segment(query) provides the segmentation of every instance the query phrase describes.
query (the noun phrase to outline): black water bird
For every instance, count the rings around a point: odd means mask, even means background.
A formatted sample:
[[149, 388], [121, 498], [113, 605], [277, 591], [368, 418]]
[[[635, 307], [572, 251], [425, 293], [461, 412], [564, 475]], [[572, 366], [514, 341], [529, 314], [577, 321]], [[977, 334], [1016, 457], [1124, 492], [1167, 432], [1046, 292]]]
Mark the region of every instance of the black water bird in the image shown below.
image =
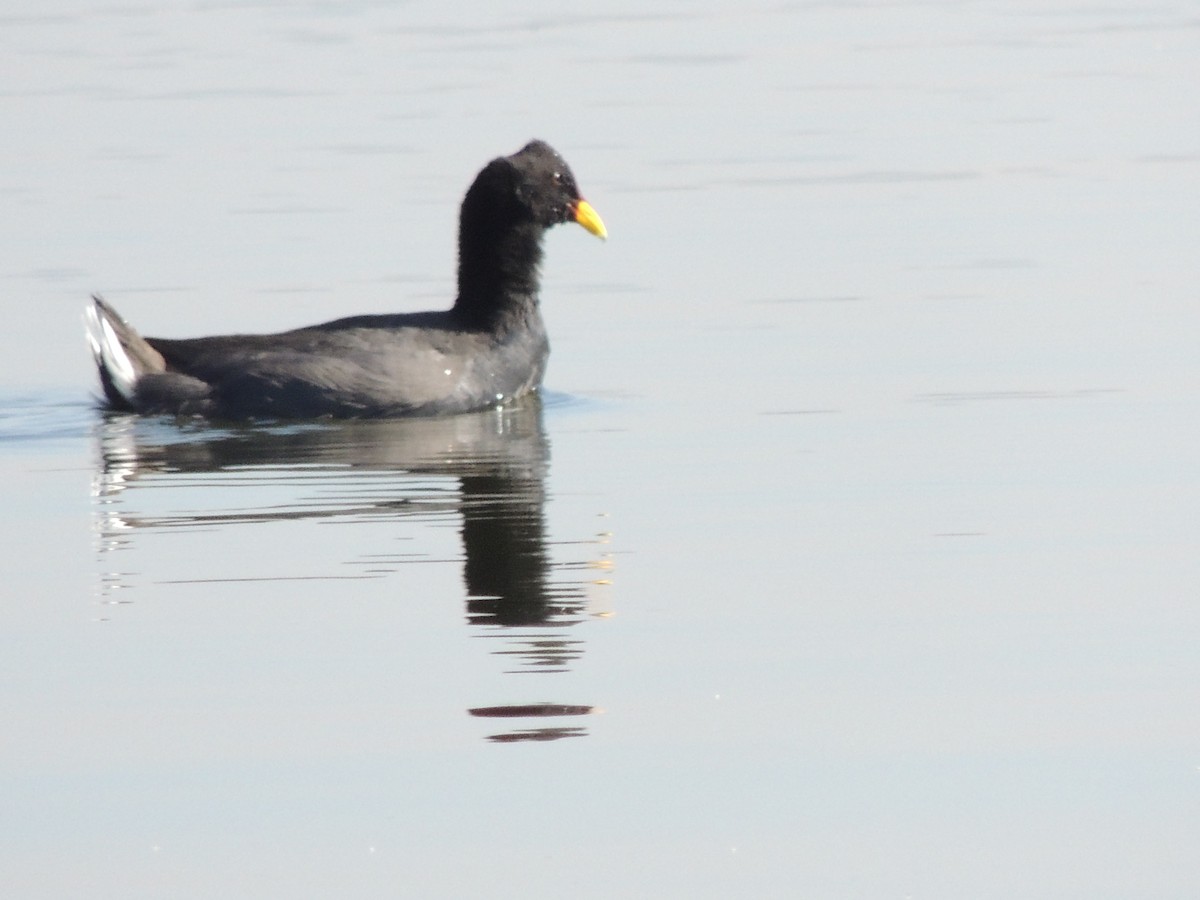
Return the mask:
[[557, 224], [573, 220], [603, 239], [608, 235], [600, 217], [582, 197], [567, 163], [546, 143], [535, 140], [513, 155], [494, 159], [479, 173], [463, 199], [460, 216], [457, 300], [450, 310], [388, 315], [361, 315], [275, 334], [231, 335], [179, 340], [142, 337], [103, 300], [95, 296], [85, 315], [88, 337], [108, 405], [119, 410], [238, 419], [257, 418], [388, 417], [460, 413], [502, 404], [539, 388], [550, 348], [539, 308], [539, 269], [544, 231]]

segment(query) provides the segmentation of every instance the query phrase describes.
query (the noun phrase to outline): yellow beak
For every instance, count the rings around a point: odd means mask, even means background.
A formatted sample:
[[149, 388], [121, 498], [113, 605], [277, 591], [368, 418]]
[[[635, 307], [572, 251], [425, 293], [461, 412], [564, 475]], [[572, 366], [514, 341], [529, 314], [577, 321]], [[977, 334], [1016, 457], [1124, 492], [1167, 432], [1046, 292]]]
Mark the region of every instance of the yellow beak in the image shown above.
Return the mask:
[[587, 201], [581, 199], [576, 202], [574, 211], [575, 221], [591, 233], [603, 240], [607, 240], [607, 231], [604, 224], [599, 215]]

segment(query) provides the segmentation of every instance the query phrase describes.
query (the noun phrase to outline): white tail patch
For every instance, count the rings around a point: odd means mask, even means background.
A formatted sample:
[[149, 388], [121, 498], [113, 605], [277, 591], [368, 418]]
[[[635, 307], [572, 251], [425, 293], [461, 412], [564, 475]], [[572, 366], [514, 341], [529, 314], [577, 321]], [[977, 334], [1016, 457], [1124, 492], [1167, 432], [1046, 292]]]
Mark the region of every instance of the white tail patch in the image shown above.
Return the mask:
[[106, 372], [112, 384], [125, 400], [132, 403], [137, 379], [137, 372], [119, 337], [106, 317], [102, 315], [95, 304], [91, 304], [85, 310], [84, 318], [88, 342], [97, 365]]
[[96, 305], [93, 303], [85, 308], [84, 315], [85, 330], [89, 346], [97, 365], [102, 365], [102, 351], [100, 341], [102, 331]]

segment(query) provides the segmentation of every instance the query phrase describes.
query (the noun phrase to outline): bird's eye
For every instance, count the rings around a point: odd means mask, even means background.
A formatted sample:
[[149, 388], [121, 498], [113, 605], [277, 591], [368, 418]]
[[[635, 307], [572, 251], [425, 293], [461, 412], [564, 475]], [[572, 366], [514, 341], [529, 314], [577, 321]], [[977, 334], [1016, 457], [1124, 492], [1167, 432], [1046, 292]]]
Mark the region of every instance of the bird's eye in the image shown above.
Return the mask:
[[562, 180], [563, 180], [563, 176], [561, 171], [555, 171], [553, 174], [553, 178], [556, 183], [561, 184]]

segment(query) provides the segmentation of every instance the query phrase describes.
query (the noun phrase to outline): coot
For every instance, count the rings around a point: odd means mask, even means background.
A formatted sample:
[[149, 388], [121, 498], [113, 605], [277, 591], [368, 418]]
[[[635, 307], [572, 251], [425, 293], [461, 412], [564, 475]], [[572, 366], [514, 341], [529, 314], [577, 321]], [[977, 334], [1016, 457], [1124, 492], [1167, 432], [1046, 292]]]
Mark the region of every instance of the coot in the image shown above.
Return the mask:
[[270, 335], [234, 335], [178, 340], [142, 337], [98, 296], [85, 312], [88, 336], [108, 405], [120, 410], [228, 418], [387, 417], [459, 413], [501, 404], [539, 387], [550, 348], [539, 308], [539, 267], [545, 230], [571, 220], [603, 239], [608, 235], [600, 217], [581, 196], [572, 173], [560, 155], [544, 142], [535, 140], [513, 155], [492, 160], [479, 174], [465, 195], [460, 212], [458, 297], [450, 310], [390, 315], [362, 315]]

